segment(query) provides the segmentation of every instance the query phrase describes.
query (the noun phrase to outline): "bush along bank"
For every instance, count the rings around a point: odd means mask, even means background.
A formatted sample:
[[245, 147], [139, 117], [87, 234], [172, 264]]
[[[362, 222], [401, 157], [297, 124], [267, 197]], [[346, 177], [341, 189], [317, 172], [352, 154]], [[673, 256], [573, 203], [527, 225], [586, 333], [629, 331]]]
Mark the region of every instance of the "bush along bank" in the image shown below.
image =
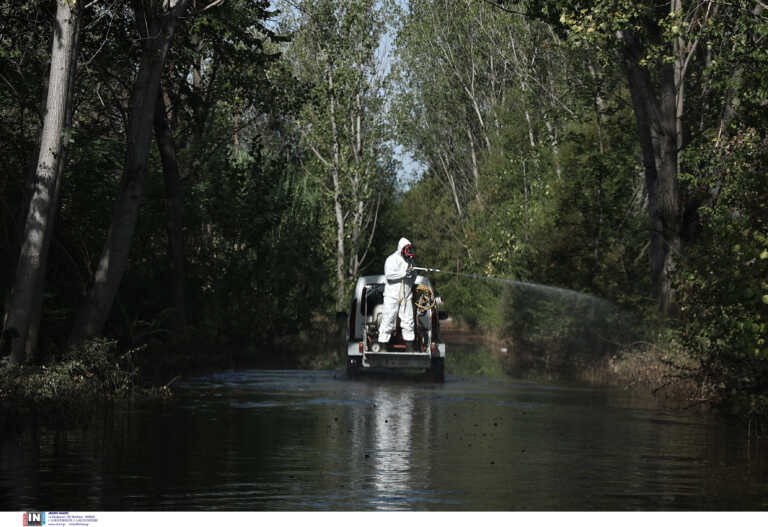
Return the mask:
[[[532, 319], [519, 322], [513, 330], [493, 325], [472, 329], [463, 321], [454, 322], [444, 334], [449, 338], [471, 339], [482, 346], [493, 351], [499, 365], [506, 375], [549, 382], [585, 382], [593, 385], [610, 386], [652, 395], [667, 404], [683, 407], [711, 403], [712, 392], [701, 375], [701, 366], [675, 339], [675, 333], [671, 331], [656, 331], [652, 338], [648, 329], [633, 335], [633, 339], [620, 342], [608, 339], [605, 333], [585, 325], [563, 328], [553, 328], [550, 322], [546, 328], [538, 328]], [[559, 317], [561, 323], [565, 318]]]
[[94, 405], [141, 399], [162, 399], [171, 396], [169, 385], [150, 387], [143, 386], [138, 357], [144, 348], [119, 349], [115, 340], [95, 339], [71, 349], [58, 358], [43, 364], [8, 365], [0, 369], [0, 415], [4, 421], [17, 417], [32, 416], [38, 417], [53, 425], [70, 424], [74, 425], [86, 423], [92, 414]]
[[[623, 342], [608, 342], [604, 337], [596, 338], [595, 333], [588, 331], [531, 331], [535, 328], [531, 320], [519, 325], [526, 331], [506, 332], [494, 326], [467, 329], [465, 323], [460, 323], [450, 331], [452, 338], [458, 329], [473, 334], [485, 348], [489, 349], [506, 375], [546, 382], [584, 382], [598, 386], [609, 386], [631, 391], [642, 396], [651, 396], [662, 405], [680, 408], [699, 408], [719, 413], [723, 416], [740, 422], [748, 433], [761, 437], [768, 435], [768, 422], [764, 405], [759, 404], [766, 399], [765, 390], [754, 386], [757, 375], [736, 377], [729, 371], [716, 371], [710, 357], [703, 357], [688, 345], [685, 329], [674, 329], [660, 325], [645, 328]], [[738, 380], [743, 384], [733, 386]]]
[[506, 370], [513, 375], [550, 381], [575, 381], [601, 386], [610, 386], [651, 395], [664, 402], [676, 406], [689, 406], [701, 401], [702, 390], [696, 382], [698, 366], [677, 347], [648, 341], [639, 341], [596, 354], [584, 352], [571, 342], [565, 345], [557, 342], [546, 342], [522, 343], [502, 339], [497, 346], [505, 350]]

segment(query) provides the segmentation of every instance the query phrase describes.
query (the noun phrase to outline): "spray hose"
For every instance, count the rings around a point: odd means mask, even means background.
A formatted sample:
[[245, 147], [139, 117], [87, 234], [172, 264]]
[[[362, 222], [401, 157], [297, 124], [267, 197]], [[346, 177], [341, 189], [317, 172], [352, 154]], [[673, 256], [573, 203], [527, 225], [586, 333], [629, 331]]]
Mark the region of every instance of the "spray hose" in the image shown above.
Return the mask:
[[411, 269], [417, 271], [429, 272], [438, 273], [442, 272], [440, 269], [419, 267], [412, 266]]
[[[414, 296], [414, 304], [417, 309], [418, 314], [423, 313], [433, 308], [437, 304], [437, 299], [430, 288], [427, 285], [419, 284], [415, 286], [416, 293]], [[442, 272], [438, 269], [411, 266], [411, 270], [415, 271], [430, 272]]]
[[423, 313], [433, 308], [436, 304], [436, 298], [430, 288], [422, 283], [415, 286], [416, 292], [414, 304], [417, 309], [418, 314]]

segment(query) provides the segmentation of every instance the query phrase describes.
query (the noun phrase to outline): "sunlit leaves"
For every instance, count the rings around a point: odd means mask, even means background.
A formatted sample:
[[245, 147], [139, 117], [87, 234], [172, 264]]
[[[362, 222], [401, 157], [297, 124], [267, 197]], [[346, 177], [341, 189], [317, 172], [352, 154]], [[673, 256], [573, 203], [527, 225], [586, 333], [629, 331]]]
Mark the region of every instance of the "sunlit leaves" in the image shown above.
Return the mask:
[[723, 155], [729, 163], [717, 175], [717, 195], [701, 209], [702, 227], [700, 243], [685, 262], [687, 279], [680, 283], [684, 328], [684, 342], [703, 364], [705, 372], [718, 380], [718, 397], [737, 406], [741, 411], [755, 416], [766, 411], [765, 404], [758, 401], [768, 382], [768, 347], [766, 343], [768, 316], [768, 285], [765, 278], [768, 274], [768, 211], [765, 206], [766, 192], [764, 176], [767, 165], [765, 135], [747, 127], [732, 137], [717, 151], [704, 143], [697, 154], [713, 162]]

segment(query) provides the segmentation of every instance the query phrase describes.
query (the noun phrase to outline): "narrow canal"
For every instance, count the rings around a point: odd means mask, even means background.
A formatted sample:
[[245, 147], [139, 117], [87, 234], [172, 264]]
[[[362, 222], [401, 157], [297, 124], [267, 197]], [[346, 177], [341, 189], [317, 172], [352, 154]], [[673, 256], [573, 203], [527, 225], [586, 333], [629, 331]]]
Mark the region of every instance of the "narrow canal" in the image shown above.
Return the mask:
[[708, 413], [661, 408], [619, 390], [527, 382], [504, 378], [449, 375], [444, 385], [408, 377], [370, 377], [353, 380], [336, 371], [272, 371], [244, 369], [187, 378], [176, 387], [177, 398], [165, 404], [110, 412], [96, 417], [88, 430], [50, 431], [44, 425], [4, 439], [0, 451], [0, 503], [4, 510], [617, 510], [768, 510], [768, 458], [763, 445], [748, 442], [744, 431]]

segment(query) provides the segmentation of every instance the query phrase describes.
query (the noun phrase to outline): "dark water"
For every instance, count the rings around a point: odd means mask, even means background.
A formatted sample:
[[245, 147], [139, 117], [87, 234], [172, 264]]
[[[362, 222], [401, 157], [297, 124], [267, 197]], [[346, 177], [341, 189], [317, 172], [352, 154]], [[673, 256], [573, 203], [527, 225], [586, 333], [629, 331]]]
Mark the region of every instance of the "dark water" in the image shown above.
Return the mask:
[[0, 451], [0, 510], [632, 510], [768, 510], [768, 459], [764, 443], [747, 442], [744, 432], [709, 415], [689, 411], [661, 409], [633, 401], [624, 393], [598, 389], [549, 385], [479, 377], [451, 377], [442, 386], [414, 378], [378, 377], [352, 381], [335, 372], [241, 370], [191, 378], [177, 388], [179, 399], [168, 404], [98, 416], [88, 430], [56, 432], [41, 428], [5, 440]]

